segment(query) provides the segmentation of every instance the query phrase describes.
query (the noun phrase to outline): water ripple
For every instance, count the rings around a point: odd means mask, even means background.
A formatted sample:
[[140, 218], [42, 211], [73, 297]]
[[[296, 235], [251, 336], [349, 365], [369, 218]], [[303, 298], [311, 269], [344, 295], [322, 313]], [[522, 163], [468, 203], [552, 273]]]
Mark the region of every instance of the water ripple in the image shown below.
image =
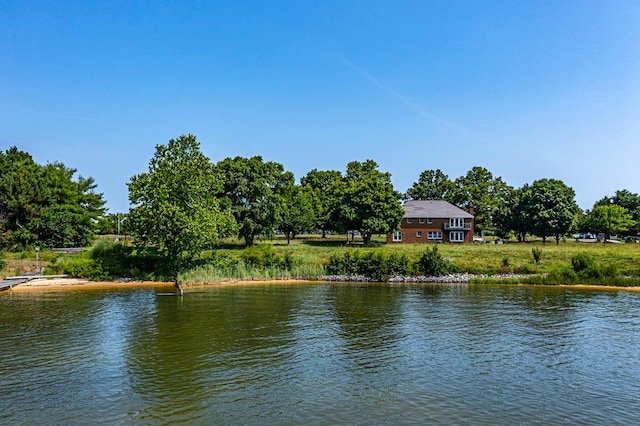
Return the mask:
[[637, 366], [640, 344], [640, 299], [639, 295], [525, 287], [365, 286], [320, 285], [219, 288], [179, 298], [157, 297], [153, 291], [109, 291], [0, 297], [0, 315], [8, 320], [0, 324], [0, 423], [5, 424], [301, 424], [393, 424], [397, 423], [476, 424], [513, 423], [536, 424], [631, 424], [639, 422], [640, 370]]

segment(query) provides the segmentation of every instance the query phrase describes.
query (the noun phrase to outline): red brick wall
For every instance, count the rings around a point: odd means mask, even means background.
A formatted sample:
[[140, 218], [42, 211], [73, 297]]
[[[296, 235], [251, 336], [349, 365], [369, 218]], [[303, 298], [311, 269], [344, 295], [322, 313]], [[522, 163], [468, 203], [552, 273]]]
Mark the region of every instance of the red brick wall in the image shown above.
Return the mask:
[[[449, 219], [433, 219], [431, 223], [427, 223], [426, 217], [424, 223], [420, 223], [419, 218], [413, 218], [411, 223], [407, 223], [407, 219], [403, 219], [401, 225], [402, 237], [402, 241], [393, 241], [393, 234], [387, 234], [387, 243], [424, 243], [445, 242], [449, 242], [449, 231], [445, 229], [445, 224], [449, 224]], [[465, 219], [465, 225], [470, 225], [471, 229], [470, 231], [464, 231], [464, 243], [473, 243], [473, 219]], [[428, 239], [428, 231], [442, 232], [442, 241]], [[421, 237], [417, 237], [417, 232], [419, 231], [423, 232]]]

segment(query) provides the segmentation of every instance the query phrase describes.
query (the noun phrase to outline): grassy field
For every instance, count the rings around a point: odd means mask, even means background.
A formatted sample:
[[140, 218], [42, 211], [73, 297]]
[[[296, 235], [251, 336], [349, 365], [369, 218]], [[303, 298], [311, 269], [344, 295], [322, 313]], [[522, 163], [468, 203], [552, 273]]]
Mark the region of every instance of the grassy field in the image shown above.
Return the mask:
[[[581, 253], [588, 253], [594, 256], [597, 262], [615, 267], [624, 275], [640, 275], [640, 244], [608, 244], [567, 241], [557, 245], [553, 243], [543, 244], [539, 241], [527, 243], [487, 244], [437, 244], [439, 252], [461, 270], [475, 274], [519, 273], [547, 273], [555, 271], [559, 267], [570, 265], [573, 257]], [[332, 236], [324, 240], [316, 236], [293, 240], [289, 246], [284, 239], [265, 240], [258, 244], [270, 244], [277, 253], [288, 254], [300, 259], [305, 263], [316, 264], [326, 264], [332, 254], [338, 254], [351, 250], [380, 250], [389, 252], [406, 254], [411, 261], [417, 261], [431, 244], [385, 244], [380, 238], [374, 241], [373, 247], [364, 247], [356, 241], [355, 244], [345, 245], [345, 237]], [[239, 257], [243, 250], [242, 242], [234, 240], [226, 240], [217, 252]], [[532, 249], [538, 249], [541, 253], [540, 261], [536, 265]]]
[[[180, 274], [180, 280], [189, 283], [215, 282], [230, 279], [266, 279], [313, 278], [324, 274], [330, 257], [357, 252], [363, 254], [372, 252], [385, 255], [405, 255], [411, 263], [417, 262], [426, 250], [434, 246], [429, 244], [386, 244], [381, 236], [376, 238], [370, 247], [364, 247], [358, 240], [348, 245], [345, 236], [333, 236], [323, 239], [318, 236], [306, 236], [293, 240], [289, 246], [284, 238], [257, 241], [257, 247], [245, 249], [241, 241], [234, 239], [224, 240], [218, 249], [203, 252], [198, 266]], [[557, 245], [553, 243], [542, 244], [541, 242], [496, 244], [437, 244], [438, 252], [453, 265], [455, 270], [475, 274], [553, 274], [571, 267], [571, 261], [576, 255], [587, 253], [593, 257], [597, 265], [615, 270], [618, 275], [640, 277], [640, 244], [609, 244], [576, 242], [571, 240]], [[35, 251], [5, 254], [6, 267], [0, 272], [0, 276], [17, 275], [35, 269]], [[81, 260], [86, 263], [90, 257], [90, 253], [74, 254], [61, 254], [43, 250], [40, 254], [40, 266], [54, 265], [51, 270], [59, 274], [66, 264], [73, 264], [74, 260]], [[540, 254], [539, 263], [534, 261], [533, 250], [538, 250]], [[146, 280], [154, 277], [152, 272], [144, 276]]]

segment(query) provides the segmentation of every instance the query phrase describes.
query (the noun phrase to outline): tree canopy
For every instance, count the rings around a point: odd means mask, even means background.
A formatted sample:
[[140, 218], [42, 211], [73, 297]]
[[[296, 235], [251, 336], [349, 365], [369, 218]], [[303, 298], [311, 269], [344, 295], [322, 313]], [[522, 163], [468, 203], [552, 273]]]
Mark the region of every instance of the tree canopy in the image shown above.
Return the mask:
[[561, 237], [570, 231], [579, 208], [576, 203], [574, 190], [566, 185], [562, 181], [554, 179], [541, 179], [523, 187], [520, 202], [518, 207], [524, 221], [523, 227], [542, 238], [545, 243], [547, 236], [554, 236], [558, 245]]
[[278, 163], [269, 161], [265, 162], [259, 155], [250, 158], [238, 157], [225, 159], [216, 164], [215, 170], [222, 180], [222, 188], [217, 193], [230, 208], [238, 227], [238, 237], [244, 239], [246, 246], [252, 246], [257, 235], [270, 234], [280, 221], [284, 206], [283, 196], [285, 187], [294, 183], [294, 175], [284, 171], [284, 167]]
[[453, 181], [450, 180], [448, 176], [439, 169], [435, 170], [426, 170], [421, 173], [418, 181], [414, 183], [412, 187], [408, 189], [405, 195], [405, 199], [420, 200], [445, 200], [450, 202], [454, 201], [456, 187]]
[[70, 168], [61, 163], [52, 163], [42, 166], [35, 163], [29, 154], [13, 147], [4, 152], [0, 152], [0, 236], [0, 246], [12, 249], [24, 249], [30, 246], [40, 244], [46, 247], [68, 247], [89, 245], [94, 235], [98, 218], [105, 212], [103, 195], [96, 192], [97, 185], [93, 179], [80, 176], [75, 180], [76, 169]]
[[329, 170], [325, 171], [314, 169], [301, 178], [301, 185], [310, 187], [314, 193], [319, 203], [316, 210], [317, 226], [321, 231], [324, 239], [326, 231], [337, 231], [335, 223], [335, 216], [340, 203], [340, 197], [341, 189], [344, 184], [341, 172], [334, 170]]
[[302, 186], [291, 183], [284, 188], [283, 195], [283, 207], [277, 227], [287, 238], [287, 244], [289, 244], [291, 239], [304, 232], [315, 231], [317, 223], [316, 212], [320, 210], [320, 203], [314, 192], [310, 186]]
[[129, 197], [132, 207], [128, 216], [130, 230], [136, 237], [135, 241], [140, 246], [145, 248], [154, 247], [167, 262], [173, 273], [190, 262], [203, 249], [212, 247], [220, 238], [229, 235], [235, 225], [229, 209], [221, 206], [215, 194], [221, 190], [222, 184], [210, 161], [200, 150], [200, 145], [195, 136], [188, 134], [171, 140], [165, 145], [157, 145], [154, 155], [150, 161], [148, 171], [132, 177], [128, 183]]
[[587, 228], [595, 232], [604, 233], [606, 238], [610, 238], [612, 234], [615, 234], [627, 231], [632, 228], [635, 224], [631, 214], [622, 206], [615, 204], [608, 205], [596, 205], [592, 211], [587, 216], [585, 220]]
[[475, 213], [474, 224], [476, 232], [482, 233], [485, 230], [495, 226], [495, 214], [505, 207], [505, 203], [512, 197], [511, 193], [514, 189], [505, 183], [501, 177], [494, 177], [490, 171], [483, 167], [475, 166], [464, 175], [456, 179], [454, 183], [456, 187], [453, 197], [453, 203], [464, 209], [469, 203], [473, 204]]
[[392, 232], [398, 228], [404, 214], [404, 210], [401, 204], [402, 194], [394, 190], [389, 173], [379, 171], [377, 163], [371, 159], [364, 162], [353, 161], [348, 164], [341, 195], [341, 201], [338, 211], [339, 221], [344, 230], [358, 230], [361, 234], [365, 244], [369, 243], [373, 234]]
[[640, 226], [640, 195], [631, 192], [625, 189], [614, 192], [616, 193], [611, 197], [605, 197], [595, 203], [595, 206], [604, 205], [616, 205], [624, 208], [634, 222], [630, 229], [638, 230]]

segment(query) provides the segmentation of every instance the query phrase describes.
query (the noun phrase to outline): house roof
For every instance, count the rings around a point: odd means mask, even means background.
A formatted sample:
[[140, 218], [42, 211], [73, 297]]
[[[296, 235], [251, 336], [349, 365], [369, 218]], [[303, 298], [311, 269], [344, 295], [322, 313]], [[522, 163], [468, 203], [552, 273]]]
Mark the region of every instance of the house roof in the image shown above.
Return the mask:
[[450, 218], [454, 217], [461, 218], [473, 218], [474, 216], [467, 212], [444, 200], [412, 200], [404, 203], [403, 207], [405, 210], [404, 218]]

